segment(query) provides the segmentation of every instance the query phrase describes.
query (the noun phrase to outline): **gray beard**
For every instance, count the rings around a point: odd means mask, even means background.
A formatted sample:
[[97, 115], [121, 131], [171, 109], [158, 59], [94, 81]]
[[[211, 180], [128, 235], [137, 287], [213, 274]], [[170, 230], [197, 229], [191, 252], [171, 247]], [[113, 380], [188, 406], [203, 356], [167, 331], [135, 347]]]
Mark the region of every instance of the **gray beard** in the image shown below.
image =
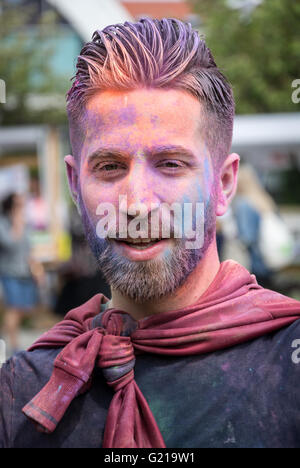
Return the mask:
[[96, 234], [96, 229], [89, 217], [80, 194], [79, 199], [80, 211], [85, 232], [88, 243], [95, 257], [100, 270], [110, 287], [118, 291], [123, 295], [128, 297], [138, 303], [156, 301], [173, 293], [181, 286], [203, 258], [215, 235], [215, 228], [216, 220], [212, 202], [205, 208], [204, 244], [201, 249], [186, 249], [184, 246], [186, 239], [179, 239], [173, 238], [174, 246], [161, 258], [144, 261], [134, 262], [122, 256], [115, 251], [112, 240], [100, 239]]

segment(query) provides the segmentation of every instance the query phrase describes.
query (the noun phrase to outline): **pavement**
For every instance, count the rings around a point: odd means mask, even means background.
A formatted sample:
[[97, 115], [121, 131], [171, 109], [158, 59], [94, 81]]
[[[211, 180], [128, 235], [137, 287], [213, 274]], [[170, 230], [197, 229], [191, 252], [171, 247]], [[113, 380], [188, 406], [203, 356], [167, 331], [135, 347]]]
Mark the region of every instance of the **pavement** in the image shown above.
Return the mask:
[[[19, 338], [19, 345], [18, 350], [25, 350], [39, 338], [47, 329], [41, 329], [37, 330], [33, 329], [23, 329], [20, 331]], [[0, 356], [0, 360], [4, 361], [12, 356], [13, 352], [9, 345], [8, 341], [5, 335], [3, 336], [2, 334], [1, 339], [2, 343], [1, 344], [1, 348], [2, 354], [5, 353], [5, 359], [3, 359], [3, 355], [1, 358]], [[2, 349], [5, 348], [4, 350]]]

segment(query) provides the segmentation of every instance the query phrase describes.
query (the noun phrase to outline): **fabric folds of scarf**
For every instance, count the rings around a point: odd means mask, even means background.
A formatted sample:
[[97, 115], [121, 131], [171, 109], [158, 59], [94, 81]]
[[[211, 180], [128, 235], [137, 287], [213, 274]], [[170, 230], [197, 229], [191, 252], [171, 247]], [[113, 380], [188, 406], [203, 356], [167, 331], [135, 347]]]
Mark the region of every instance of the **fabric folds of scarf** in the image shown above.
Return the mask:
[[40, 431], [53, 432], [72, 401], [77, 395], [88, 390], [95, 366], [101, 367], [107, 383], [115, 392], [109, 407], [102, 446], [108, 448], [142, 447], [157, 448], [166, 447], [156, 422], [147, 402], [134, 379], [135, 353], [145, 352], [173, 356], [184, 356], [212, 352], [238, 344], [277, 330], [292, 323], [300, 317], [300, 303], [272, 291], [262, 289], [257, 283], [254, 276], [236, 262], [228, 261], [222, 264], [214, 281], [196, 304], [185, 308], [151, 316], [137, 322], [128, 314], [118, 309], [109, 309], [99, 314], [101, 304], [109, 301], [101, 293], [82, 306], [69, 312], [64, 320], [43, 335], [29, 350], [47, 348], [64, 347], [55, 360], [53, 374], [48, 383], [23, 409], [24, 414], [34, 421]]

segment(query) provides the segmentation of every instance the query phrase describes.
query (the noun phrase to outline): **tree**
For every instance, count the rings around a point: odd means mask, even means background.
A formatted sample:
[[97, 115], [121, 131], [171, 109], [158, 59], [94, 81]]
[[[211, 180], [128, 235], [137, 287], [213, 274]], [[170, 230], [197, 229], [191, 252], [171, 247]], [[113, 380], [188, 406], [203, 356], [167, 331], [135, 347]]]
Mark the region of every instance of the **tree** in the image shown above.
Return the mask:
[[[202, 20], [206, 41], [212, 52], [218, 65], [227, 77], [233, 86], [237, 113], [299, 112], [300, 104], [292, 103], [292, 82], [300, 77], [300, 2], [293, 0], [246, 0], [190, 0], [193, 5], [195, 12], [199, 14]], [[242, 8], [243, 3], [246, 7], [252, 2], [253, 8], [247, 8]]]
[[48, 98], [60, 96], [64, 104], [64, 96], [70, 84], [69, 77], [59, 76], [53, 72], [50, 61], [53, 51], [49, 43], [49, 37], [54, 36], [57, 19], [55, 11], [47, 11], [44, 15], [39, 15], [35, 7], [27, 4], [17, 6], [0, 0], [0, 79], [5, 80], [6, 86], [7, 104], [0, 104], [0, 125], [35, 123], [60, 123], [66, 120], [64, 105], [52, 106], [47, 107], [32, 105], [32, 98]]

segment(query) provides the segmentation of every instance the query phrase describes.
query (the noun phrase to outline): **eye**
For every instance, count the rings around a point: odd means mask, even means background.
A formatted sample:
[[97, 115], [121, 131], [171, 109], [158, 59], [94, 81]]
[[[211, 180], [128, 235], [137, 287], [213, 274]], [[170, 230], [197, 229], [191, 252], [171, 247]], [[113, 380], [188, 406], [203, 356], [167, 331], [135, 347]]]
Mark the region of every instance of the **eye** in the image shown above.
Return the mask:
[[106, 164], [101, 167], [101, 170], [106, 171], [110, 171], [115, 170], [119, 168], [119, 165], [115, 163], [110, 163], [112, 164]]
[[93, 166], [93, 171], [98, 172], [112, 172], [117, 171], [121, 169], [126, 169], [122, 164], [115, 162], [106, 163], [102, 162], [104, 163], [98, 163]]
[[162, 166], [165, 167], [179, 167], [179, 164], [175, 162], [171, 161], [170, 161], [163, 163]]
[[166, 161], [162, 161], [156, 166], [160, 168], [161, 168], [167, 172], [167, 171], [172, 172], [183, 169], [186, 167], [186, 164], [181, 161], [175, 160], [164, 160]]

